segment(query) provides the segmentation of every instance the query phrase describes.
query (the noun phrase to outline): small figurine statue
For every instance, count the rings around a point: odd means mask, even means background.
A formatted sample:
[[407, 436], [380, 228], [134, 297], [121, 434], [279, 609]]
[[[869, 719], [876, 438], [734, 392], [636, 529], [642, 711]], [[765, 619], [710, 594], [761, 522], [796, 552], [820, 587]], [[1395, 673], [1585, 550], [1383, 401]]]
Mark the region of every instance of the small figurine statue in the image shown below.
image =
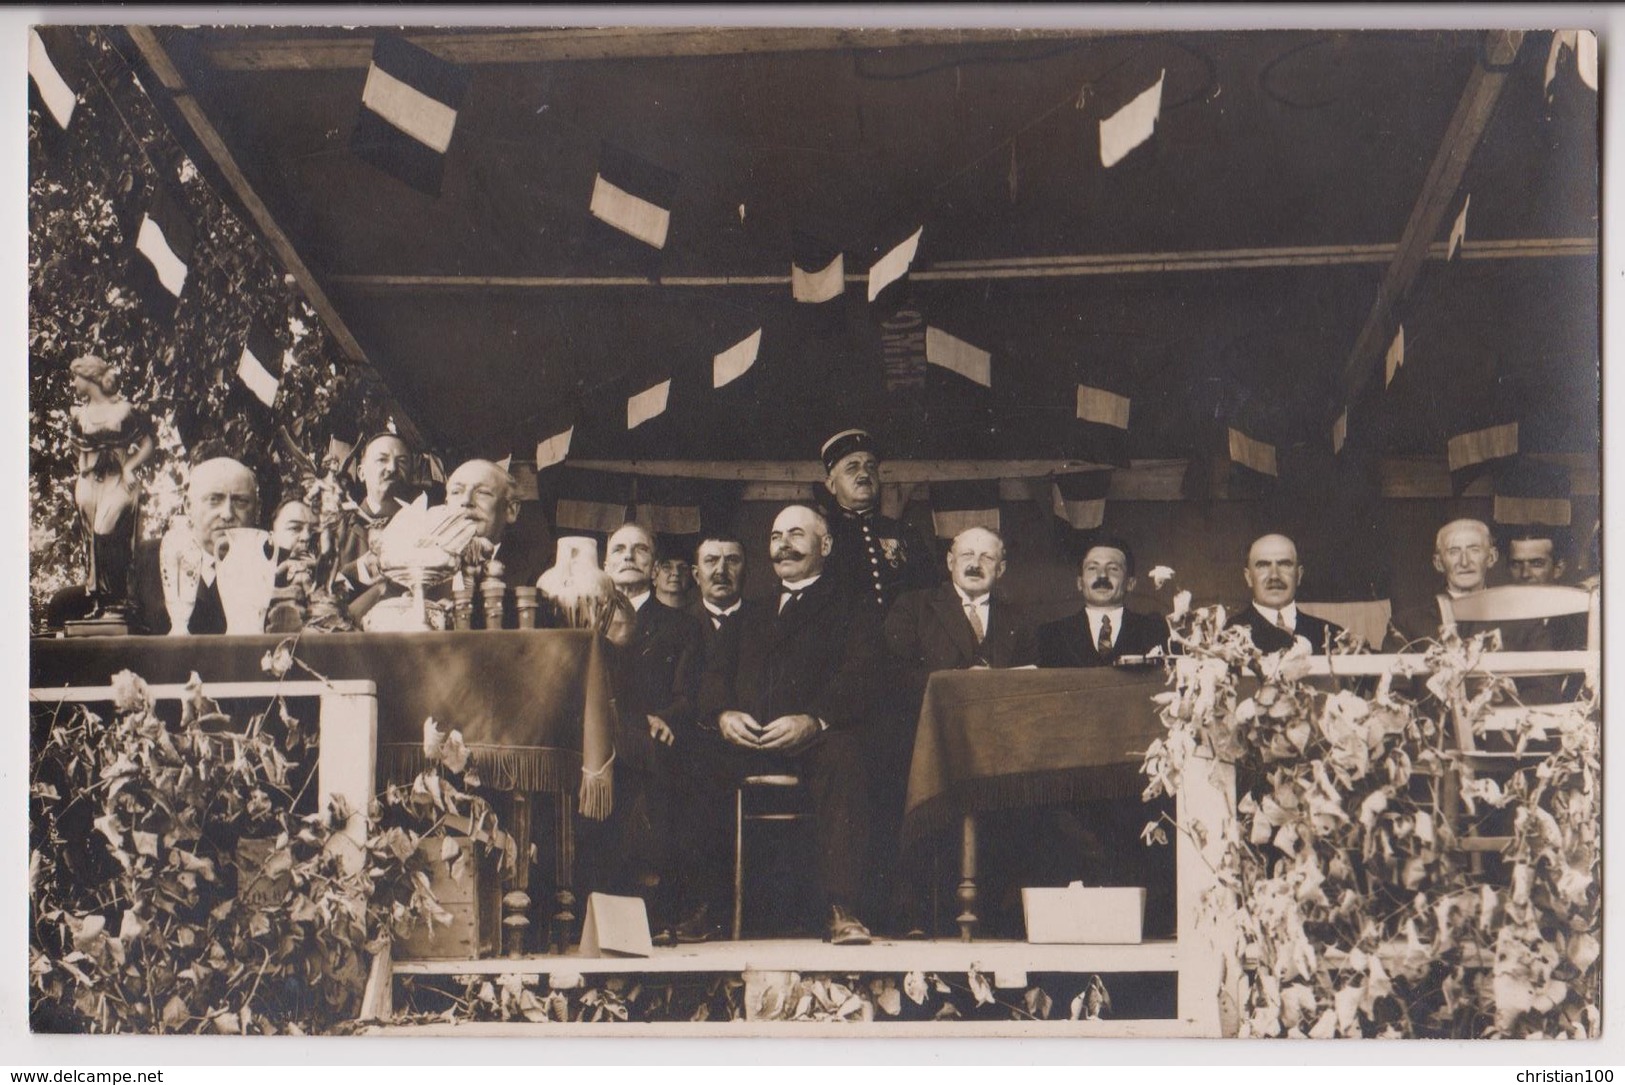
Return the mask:
[[116, 374], [106, 361], [88, 353], [68, 363], [77, 404], [71, 412], [78, 454], [78, 474], [75, 486], [75, 502], [86, 537], [88, 573], [85, 588], [89, 604], [89, 618], [121, 618], [127, 600], [140, 494], [137, 472], [154, 452], [151, 419], [118, 392]]

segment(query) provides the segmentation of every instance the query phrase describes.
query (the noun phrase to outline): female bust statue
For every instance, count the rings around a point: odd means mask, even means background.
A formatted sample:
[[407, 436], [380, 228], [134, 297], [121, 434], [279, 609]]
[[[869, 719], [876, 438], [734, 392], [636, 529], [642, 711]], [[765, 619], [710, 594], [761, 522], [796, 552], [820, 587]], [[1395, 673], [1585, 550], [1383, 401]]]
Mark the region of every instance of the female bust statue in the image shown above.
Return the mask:
[[127, 599], [140, 489], [136, 472], [152, 455], [154, 448], [150, 418], [118, 393], [115, 373], [104, 359], [86, 354], [68, 364], [77, 404], [71, 412], [78, 455], [75, 502], [87, 540], [88, 573], [86, 587], [91, 617], [121, 608]]

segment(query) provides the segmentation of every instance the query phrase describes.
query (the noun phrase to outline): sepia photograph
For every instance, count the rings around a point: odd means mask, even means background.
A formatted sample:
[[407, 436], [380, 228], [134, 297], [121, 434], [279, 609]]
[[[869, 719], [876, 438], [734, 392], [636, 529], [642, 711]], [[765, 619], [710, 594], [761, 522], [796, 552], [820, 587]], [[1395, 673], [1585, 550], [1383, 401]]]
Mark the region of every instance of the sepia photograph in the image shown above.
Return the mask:
[[213, 23], [40, 20], [27, 33], [27, 1023], [35, 1035], [435, 1038], [454, 1057], [460, 1038], [1599, 1039], [1603, 1036], [1600, 38], [1594, 29], [1145, 28], [934, 23], [725, 25], [725, 10], [671, 25], [546, 25], [548, 11], [487, 23], [248, 24], [210, 8]]

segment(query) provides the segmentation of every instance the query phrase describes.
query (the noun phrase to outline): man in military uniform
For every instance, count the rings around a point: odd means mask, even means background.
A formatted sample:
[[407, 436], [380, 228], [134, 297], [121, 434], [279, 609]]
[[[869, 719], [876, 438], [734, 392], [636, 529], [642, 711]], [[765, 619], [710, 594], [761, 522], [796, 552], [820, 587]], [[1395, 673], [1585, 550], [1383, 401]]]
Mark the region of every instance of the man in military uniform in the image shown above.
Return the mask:
[[855, 594], [871, 602], [882, 616], [904, 590], [933, 587], [941, 580], [932, 547], [922, 534], [879, 512], [880, 483], [876, 442], [868, 432], [851, 428], [833, 436], [822, 446], [822, 461], [826, 471], [825, 486], [832, 500], [827, 502], [833, 545], [826, 571]]

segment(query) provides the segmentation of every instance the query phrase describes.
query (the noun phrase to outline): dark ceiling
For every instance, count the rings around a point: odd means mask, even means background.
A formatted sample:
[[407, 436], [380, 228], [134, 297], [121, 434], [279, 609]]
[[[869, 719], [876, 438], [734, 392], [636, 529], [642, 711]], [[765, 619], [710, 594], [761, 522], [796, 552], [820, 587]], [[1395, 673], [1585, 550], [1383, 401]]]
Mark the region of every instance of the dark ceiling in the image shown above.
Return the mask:
[[[1148, 458], [1187, 456], [1233, 423], [1283, 445], [1323, 442], [1341, 406], [1348, 359], [1482, 49], [1482, 33], [1279, 32], [1165, 33], [867, 48], [783, 49], [715, 55], [514, 58], [479, 31], [438, 33], [440, 53], [504, 58], [475, 62], [436, 199], [417, 192], [351, 154], [372, 31], [162, 28], [157, 37], [252, 186], [418, 425], [450, 450], [527, 454], [542, 437], [575, 422], [578, 458], [807, 459], [824, 433], [852, 421], [890, 428], [902, 457], [1070, 457], [1074, 383], [1095, 382], [1132, 396], [1131, 453]], [[1352, 413], [1351, 433], [1386, 452], [1441, 453], [1464, 404], [1492, 398], [1521, 406], [1525, 450], [1594, 452], [1598, 436], [1597, 96], [1569, 75], [1543, 91], [1549, 33], [1526, 36], [1450, 208], [1472, 195], [1463, 259], [1430, 258], [1400, 303], [1408, 362], [1391, 389], [1371, 381]], [[692, 285], [681, 280], [788, 276], [792, 228], [812, 231], [846, 251], [848, 274], [863, 274], [879, 252], [923, 224], [923, 240], [905, 301], [930, 323], [993, 353], [993, 389], [984, 392], [936, 369], [923, 384], [887, 390], [877, 312], [857, 282], [825, 307], [792, 303], [787, 283]], [[679, 175], [669, 242], [660, 255], [587, 214], [601, 142], [609, 140]], [[1157, 79], [1167, 72], [1155, 135], [1111, 170], [1099, 165], [1098, 122]], [[710, 356], [762, 326], [762, 356], [745, 379], [712, 391]], [[667, 416], [628, 434], [624, 397], [670, 375], [675, 382]], [[1076, 258], [1123, 256], [1103, 274]]]

